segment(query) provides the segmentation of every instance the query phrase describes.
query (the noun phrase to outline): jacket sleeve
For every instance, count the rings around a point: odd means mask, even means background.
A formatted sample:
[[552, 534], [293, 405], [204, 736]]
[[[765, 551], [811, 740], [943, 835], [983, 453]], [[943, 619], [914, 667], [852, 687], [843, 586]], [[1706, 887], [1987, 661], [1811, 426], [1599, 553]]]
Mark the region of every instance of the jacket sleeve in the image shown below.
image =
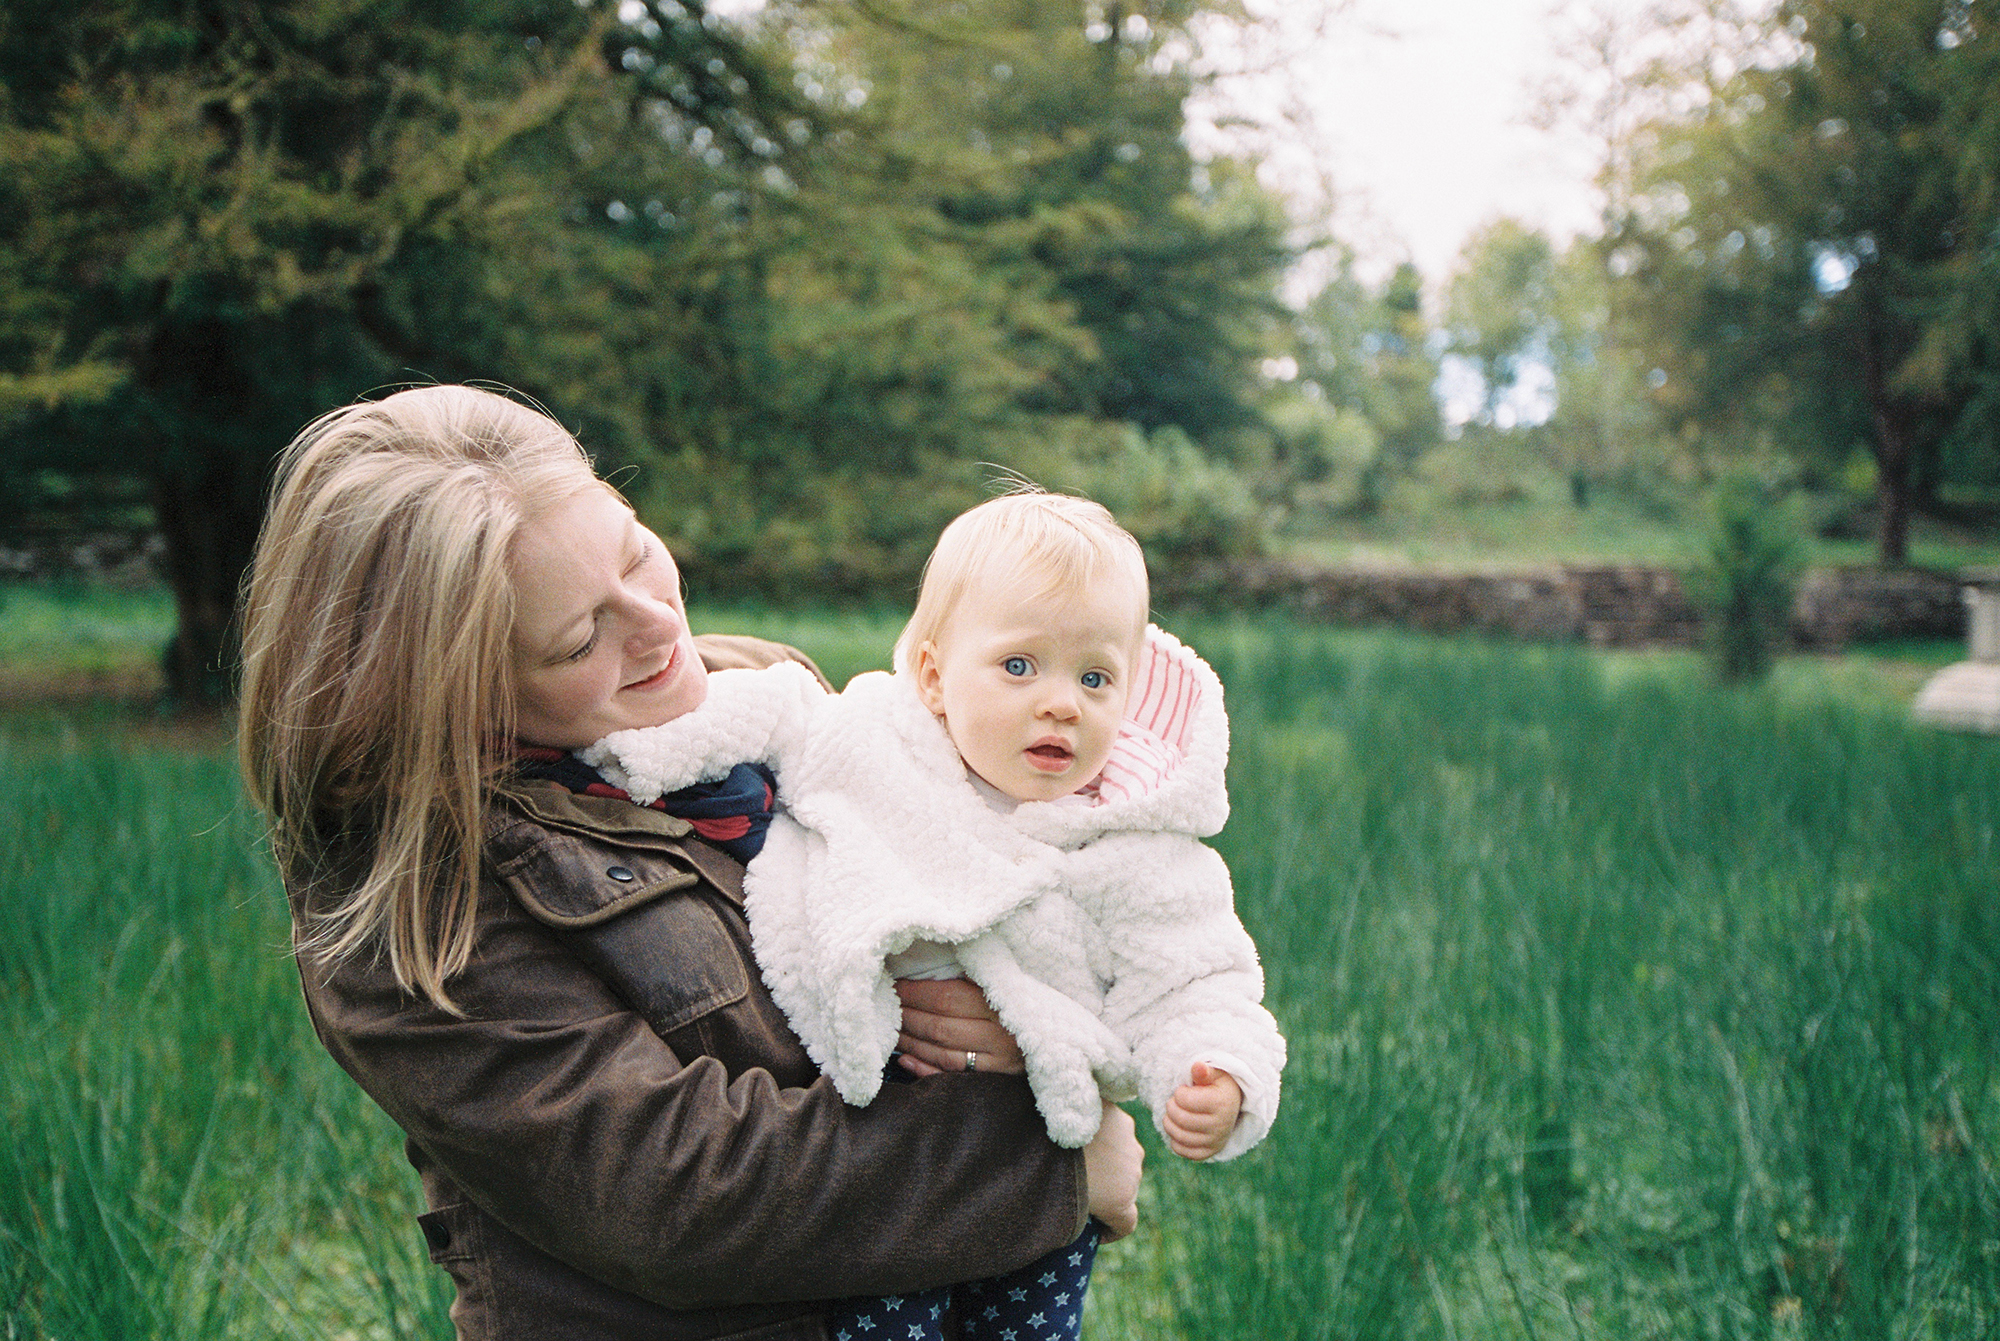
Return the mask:
[[1220, 855], [1191, 837], [1157, 834], [1112, 834], [1078, 851], [1091, 863], [1083, 883], [1095, 890], [1093, 910], [1110, 946], [1112, 984], [1106, 996], [1104, 1021], [1132, 1047], [1140, 1096], [1160, 1125], [1166, 1102], [1198, 1059], [1227, 1069], [1245, 1093], [1241, 1118], [1217, 1160], [1233, 1159], [1263, 1139], [1277, 1113], [1287, 1046], [1272, 1016], [1262, 1005], [1263, 979], [1254, 944], [1235, 914], [1229, 873]]
[[[313, 1020], [327, 1049], [473, 1203], [532, 1245], [607, 1284], [676, 1310], [893, 1293], [1004, 1272], [1072, 1239], [1088, 1211], [1081, 1159], [1048, 1142], [1025, 1085], [1013, 1077], [971, 1075], [892, 1085], [866, 1110], [845, 1106], [829, 1082], [817, 1078], [761, 992], [729, 902], [704, 886], [678, 891], [565, 933], [527, 916], [502, 894], [482, 899], [474, 964], [451, 984], [463, 1019], [400, 992], [384, 966], [354, 959], [336, 968], [302, 962]], [[746, 1065], [762, 1032], [765, 1065]]]

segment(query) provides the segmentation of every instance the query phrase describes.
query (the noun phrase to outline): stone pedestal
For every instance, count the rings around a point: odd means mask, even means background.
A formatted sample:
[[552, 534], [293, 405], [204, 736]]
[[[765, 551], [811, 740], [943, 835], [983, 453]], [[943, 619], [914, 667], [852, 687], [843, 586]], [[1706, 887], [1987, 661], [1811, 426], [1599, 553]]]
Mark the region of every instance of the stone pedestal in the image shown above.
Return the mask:
[[1968, 609], [1968, 660], [1956, 663], [1935, 674], [1924, 686], [1913, 703], [1913, 715], [1920, 721], [1946, 728], [2000, 734], [2000, 568], [1977, 568], [1964, 571], [1964, 596]]

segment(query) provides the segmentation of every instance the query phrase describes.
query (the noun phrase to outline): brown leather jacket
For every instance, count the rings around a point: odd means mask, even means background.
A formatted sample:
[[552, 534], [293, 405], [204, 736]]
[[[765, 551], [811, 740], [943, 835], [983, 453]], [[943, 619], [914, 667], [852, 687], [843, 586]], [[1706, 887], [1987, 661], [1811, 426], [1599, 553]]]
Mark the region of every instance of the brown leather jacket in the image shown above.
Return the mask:
[[[868, 1109], [848, 1108], [817, 1071], [769, 998], [751, 958], [738, 865], [663, 813], [534, 783], [497, 802], [489, 817], [474, 961], [449, 987], [465, 1019], [399, 990], [385, 965], [358, 959], [332, 969], [302, 957], [300, 969], [312, 1021], [329, 1052], [403, 1129], [431, 1211], [420, 1220], [433, 1256], [458, 1287], [452, 1314], [461, 1338], [586, 1341], [638, 1338], [824, 1338], [816, 1300], [897, 1292], [1003, 1272], [1069, 1241], [1082, 1229], [1088, 1203], [1080, 1154], [1049, 1143], [1024, 1082], [1010, 1076], [953, 1074], [887, 1087]], [[710, 666], [766, 664], [785, 651], [750, 639], [703, 640]], [[295, 917], [339, 889], [294, 888]]]

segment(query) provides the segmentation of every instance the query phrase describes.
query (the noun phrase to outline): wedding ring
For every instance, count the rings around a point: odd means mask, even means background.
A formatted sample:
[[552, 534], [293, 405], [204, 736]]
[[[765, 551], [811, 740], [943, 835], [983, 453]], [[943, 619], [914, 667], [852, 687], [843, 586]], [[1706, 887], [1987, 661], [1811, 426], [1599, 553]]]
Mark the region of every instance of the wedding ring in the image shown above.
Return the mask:
[[968, 1073], [976, 1071], [976, 1053], [969, 1050], [965, 1054], [965, 1069]]

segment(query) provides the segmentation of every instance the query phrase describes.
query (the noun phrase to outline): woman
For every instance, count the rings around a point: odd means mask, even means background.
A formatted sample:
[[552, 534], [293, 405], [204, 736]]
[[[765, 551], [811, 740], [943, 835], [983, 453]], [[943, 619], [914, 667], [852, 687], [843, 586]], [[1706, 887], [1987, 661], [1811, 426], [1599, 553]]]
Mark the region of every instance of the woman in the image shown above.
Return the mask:
[[553, 421], [499, 395], [464, 387], [425, 387], [336, 411], [308, 427], [285, 453], [245, 595], [241, 754], [252, 797], [266, 810], [292, 907], [305, 997], [322, 1043], [403, 1129], [429, 1205], [423, 1232], [459, 1290], [452, 1315], [462, 1337], [823, 1338], [820, 1301], [909, 1290], [1003, 1272], [1072, 1239], [1093, 1213], [1117, 1235], [1133, 1225], [1140, 1152], [1123, 1113], [1082, 1153], [1050, 1144], [1019, 1074], [1020, 1054], [977, 999], [909, 990], [904, 1048], [921, 1083], [889, 1086], [868, 1109], [845, 1107], [785, 1025], [751, 963], [736, 862], [682, 817], [529, 777], [515, 741], [556, 754], [619, 728], [660, 722], [703, 701], [706, 667], [762, 665], [796, 653], [755, 640], [692, 637], [671, 559]]

